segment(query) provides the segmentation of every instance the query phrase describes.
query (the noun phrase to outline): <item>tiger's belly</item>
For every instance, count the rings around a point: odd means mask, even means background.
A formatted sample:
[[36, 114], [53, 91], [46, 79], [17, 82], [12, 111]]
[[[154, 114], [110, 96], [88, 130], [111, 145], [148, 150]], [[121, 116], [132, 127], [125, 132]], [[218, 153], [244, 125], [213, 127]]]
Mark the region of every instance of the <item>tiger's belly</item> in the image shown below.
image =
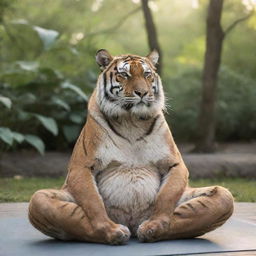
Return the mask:
[[154, 203], [160, 184], [160, 177], [157, 171], [142, 167], [140, 168], [132, 168], [122, 169], [118, 168], [114, 170], [105, 170], [97, 176], [97, 183], [99, 191], [103, 199], [108, 215], [114, 222], [125, 225], [129, 228], [134, 236], [139, 225], [151, 215], [153, 203]]

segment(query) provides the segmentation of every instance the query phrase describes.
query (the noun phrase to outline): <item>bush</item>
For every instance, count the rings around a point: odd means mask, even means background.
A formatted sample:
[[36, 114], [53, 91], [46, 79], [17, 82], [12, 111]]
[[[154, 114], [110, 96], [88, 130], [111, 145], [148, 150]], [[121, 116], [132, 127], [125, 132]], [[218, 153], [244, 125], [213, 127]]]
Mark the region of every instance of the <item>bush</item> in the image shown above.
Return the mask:
[[[223, 141], [256, 139], [256, 89], [256, 83], [254, 80], [240, 74], [235, 73], [227, 67], [222, 67], [219, 74], [219, 80], [217, 98], [217, 105], [216, 109], [217, 117], [216, 133], [217, 139]], [[165, 83], [169, 85], [167, 94], [170, 96], [169, 103], [171, 107], [169, 111], [168, 121], [172, 127], [174, 135], [179, 141], [194, 141], [196, 137], [197, 120], [201, 96], [201, 70], [195, 68], [193, 69], [188, 69], [182, 72], [175, 77], [167, 79]]]
[[[68, 52], [68, 63], [74, 67], [80, 64], [81, 57], [78, 51], [68, 45], [59, 44], [58, 40], [59, 36], [58, 32], [33, 26], [24, 21], [17, 21], [1, 27], [1, 34], [3, 41], [0, 51], [4, 53], [1, 57], [3, 64], [0, 69], [0, 111], [1, 115], [0, 140], [0, 148], [7, 149], [20, 147], [29, 144], [36, 148], [40, 153], [44, 153], [46, 143], [46, 149], [66, 149], [70, 144], [73, 145], [85, 121], [87, 98], [86, 94], [76, 85], [72, 81], [72, 73], [69, 78], [67, 74], [70, 70], [68, 66], [63, 63], [59, 62], [60, 69], [54, 68], [52, 63], [47, 63], [47, 59], [52, 59], [60, 57], [59, 53], [60, 47], [63, 60], [67, 57], [64, 52]], [[80, 75], [83, 79], [82, 86], [90, 89], [91, 80], [96, 80], [91, 69], [86, 72], [83, 70]], [[78, 82], [79, 73], [75, 79]]]

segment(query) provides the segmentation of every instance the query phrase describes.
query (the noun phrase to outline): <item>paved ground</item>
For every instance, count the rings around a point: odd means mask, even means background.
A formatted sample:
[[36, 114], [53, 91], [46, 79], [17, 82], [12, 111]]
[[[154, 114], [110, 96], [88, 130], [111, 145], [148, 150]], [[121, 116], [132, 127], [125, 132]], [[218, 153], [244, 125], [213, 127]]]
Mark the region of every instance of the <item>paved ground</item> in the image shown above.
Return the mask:
[[215, 231], [211, 232], [206, 235], [196, 239], [162, 242], [151, 244], [142, 244], [133, 239], [128, 245], [120, 246], [112, 246], [81, 243], [64, 243], [49, 239], [31, 227], [27, 220], [27, 203], [2, 203], [0, 206], [0, 256], [24, 256], [35, 255], [39, 256], [44, 255], [54, 256], [61, 255], [63, 256], [68, 255], [76, 256], [81, 255], [108, 255], [112, 256], [119, 255], [183, 255], [236, 256], [243, 256], [256, 255], [256, 203], [236, 203], [234, 215], [225, 225]]

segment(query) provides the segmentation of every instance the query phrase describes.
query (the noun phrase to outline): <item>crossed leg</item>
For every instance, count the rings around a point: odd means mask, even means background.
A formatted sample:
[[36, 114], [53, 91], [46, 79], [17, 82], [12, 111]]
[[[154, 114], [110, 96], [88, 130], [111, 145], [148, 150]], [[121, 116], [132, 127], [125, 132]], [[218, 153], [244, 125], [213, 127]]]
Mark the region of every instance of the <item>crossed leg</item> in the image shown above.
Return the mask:
[[76, 240], [92, 242], [116, 244], [121, 244], [129, 240], [130, 234], [128, 228], [120, 224], [116, 224], [110, 220], [109, 222], [105, 222], [96, 227], [90, 224], [90, 220], [80, 206], [76, 204], [75, 200], [69, 192], [63, 190], [45, 189], [36, 192], [31, 198], [29, 206], [29, 219], [33, 226], [46, 235], [61, 240]]
[[179, 201], [171, 218], [170, 223], [168, 223], [155, 220], [151, 221], [145, 221], [139, 226], [137, 234], [140, 241], [151, 242], [160, 240], [164, 240], [197, 237], [215, 229], [225, 223], [225, 221], [233, 214], [233, 198], [230, 192], [226, 189], [220, 186], [214, 186], [210, 187], [194, 188], [189, 188], [184, 192]]
[[[63, 240], [77, 240], [102, 243], [120, 244], [126, 242], [130, 236], [129, 230], [123, 225], [112, 222], [104, 223], [99, 227], [95, 227], [91, 225], [90, 220], [86, 215], [82, 208], [77, 204], [71, 194], [63, 190], [58, 190], [49, 189], [45, 190], [40, 190], [35, 193], [31, 199], [29, 207], [29, 218], [33, 226], [48, 236]], [[225, 188], [218, 186], [213, 187], [195, 188], [189, 188], [183, 193], [171, 218], [171, 222], [167, 223], [156, 220], [154, 221], [147, 220], [139, 226], [137, 234], [140, 241], [151, 242], [161, 240], [185, 238], [190, 238], [202, 235], [220, 226], [232, 215], [233, 209], [233, 198], [230, 192]]]

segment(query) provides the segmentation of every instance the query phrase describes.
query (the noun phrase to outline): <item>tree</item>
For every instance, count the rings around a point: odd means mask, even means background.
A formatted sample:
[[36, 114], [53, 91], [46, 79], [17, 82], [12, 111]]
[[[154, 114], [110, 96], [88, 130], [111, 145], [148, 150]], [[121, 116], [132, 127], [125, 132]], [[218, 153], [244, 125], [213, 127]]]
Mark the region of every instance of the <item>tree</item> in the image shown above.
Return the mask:
[[161, 74], [162, 62], [162, 54], [160, 46], [158, 41], [157, 32], [156, 28], [154, 23], [152, 14], [148, 5], [148, 0], [141, 0], [143, 13], [145, 22], [146, 33], [147, 33], [148, 44], [151, 51], [155, 49], [156, 50], [157, 50], [160, 56], [158, 66], [158, 73]]
[[206, 50], [204, 59], [204, 63], [202, 81], [202, 96], [199, 116], [198, 121], [198, 140], [194, 151], [201, 152], [211, 152], [215, 151], [215, 131], [216, 123], [215, 125], [216, 116], [215, 109], [216, 95], [218, 79], [218, 73], [221, 62], [222, 47], [224, 39], [229, 32], [240, 22], [245, 20], [251, 16], [252, 12], [248, 15], [235, 21], [224, 31], [223, 30], [221, 24], [221, 17], [223, 4], [223, 0], [210, 0], [208, 11], [206, 26]]

